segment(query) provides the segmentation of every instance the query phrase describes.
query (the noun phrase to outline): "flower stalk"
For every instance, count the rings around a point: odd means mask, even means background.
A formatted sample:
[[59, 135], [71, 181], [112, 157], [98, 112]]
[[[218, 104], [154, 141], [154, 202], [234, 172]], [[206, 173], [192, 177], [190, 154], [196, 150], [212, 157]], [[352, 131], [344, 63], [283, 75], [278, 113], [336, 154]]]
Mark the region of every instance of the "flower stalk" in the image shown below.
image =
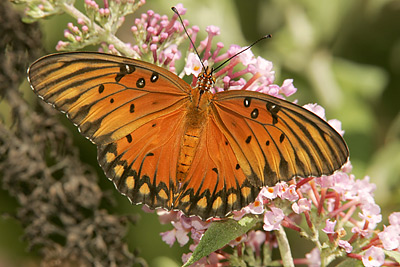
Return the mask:
[[292, 258], [291, 250], [288, 239], [286, 233], [284, 229], [281, 224], [278, 230], [275, 231], [275, 233], [277, 240], [281, 257], [283, 266], [286, 267], [294, 267], [293, 256]]

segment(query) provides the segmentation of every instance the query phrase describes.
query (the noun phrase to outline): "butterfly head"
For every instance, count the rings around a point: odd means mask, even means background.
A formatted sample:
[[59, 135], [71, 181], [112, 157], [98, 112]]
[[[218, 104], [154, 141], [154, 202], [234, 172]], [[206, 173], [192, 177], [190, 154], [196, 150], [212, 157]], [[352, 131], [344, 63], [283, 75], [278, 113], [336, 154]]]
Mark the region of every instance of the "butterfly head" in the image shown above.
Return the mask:
[[199, 75], [197, 78], [197, 89], [201, 91], [202, 92], [206, 91], [210, 91], [213, 87], [215, 82], [215, 79], [213, 73], [213, 69], [208, 67], [206, 67]]

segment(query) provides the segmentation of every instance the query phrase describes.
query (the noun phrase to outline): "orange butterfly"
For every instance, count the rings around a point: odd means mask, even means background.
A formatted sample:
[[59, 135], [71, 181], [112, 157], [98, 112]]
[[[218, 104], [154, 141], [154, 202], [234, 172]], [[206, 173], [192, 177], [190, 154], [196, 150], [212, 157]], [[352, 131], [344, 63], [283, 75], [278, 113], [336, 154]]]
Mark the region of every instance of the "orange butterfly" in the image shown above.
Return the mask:
[[107, 177], [114, 182], [117, 189], [134, 203], [143, 203], [154, 209], [158, 207], [181, 210], [187, 215], [197, 215], [203, 219], [227, 216], [232, 210], [238, 210], [254, 201], [262, 186], [272, 186], [281, 181], [286, 181], [298, 176], [304, 177], [330, 175], [347, 161], [349, 154], [346, 144], [340, 135], [323, 120], [308, 110], [287, 101], [254, 91], [236, 90], [211, 93], [214, 81], [212, 70], [207, 69], [199, 75], [195, 89], [179, 77], [163, 68], [150, 63], [113, 55], [98, 53], [76, 52], [46, 56], [33, 63], [29, 70], [29, 80], [36, 94], [59, 110], [66, 113], [69, 119], [79, 127], [80, 132], [98, 146], [98, 160]]

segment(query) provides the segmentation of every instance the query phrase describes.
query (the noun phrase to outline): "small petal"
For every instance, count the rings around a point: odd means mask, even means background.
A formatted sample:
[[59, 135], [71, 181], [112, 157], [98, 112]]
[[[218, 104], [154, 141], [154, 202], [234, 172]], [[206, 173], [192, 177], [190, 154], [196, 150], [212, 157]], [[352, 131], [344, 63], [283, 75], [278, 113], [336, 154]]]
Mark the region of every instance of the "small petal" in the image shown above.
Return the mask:
[[293, 84], [293, 79], [285, 79], [281, 87], [280, 88], [280, 92], [284, 94], [287, 97], [294, 94], [297, 90], [297, 89]]
[[345, 248], [346, 253], [350, 253], [353, 249], [353, 248], [349, 242], [344, 240], [339, 240], [338, 242], [338, 246], [343, 248], [344, 250]]
[[381, 240], [383, 247], [387, 250], [394, 250], [400, 247], [400, 226], [398, 225], [389, 225], [389, 226], [385, 228], [382, 232], [378, 233], [379, 239]]
[[[368, 203], [361, 206], [362, 213], [359, 213], [359, 217], [364, 220], [368, 221], [370, 225], [375, 225], [380, 222], [381, 222], [382, 218], [382, 215], [380, 214], [381, 210], [379, 206], [379, 205], [372, 203]], [[374, 226], [372, 226], [369, 228], [374, 228]]]
[[389, 221], [391, 225], [399, 225], [400, 227], [400, 212], [393, 212], [389, 217]]
[[193, 75], [197, 77], [202, 70], [203, 69], [201, 64], [200, 60], [196, 54], [192, 53], [190, 53], [187, 58], [186, 66], [184, 68], [185, 74], [188, 75]]
[[282, 199], [286, 199], [290, 201], [294, 201], [298, 200], [299, 197], [296, 191], [296, 186], [294, 185], [290, 185], [285, 191], [282, 195]]
[[259, 194], [260, 195], [265, 198], [267, 199], [271, 199], [271, 200], [276, 198], [277, 196], [277, 190], [275, 190], [275, 187], [270, 187], [266, 186], [268, 187], [263, 187]]
[[326, 225], [324, 229], [322, 229], [322, 231], [328, 234], [334, 234], [335, 232], [335, 230], [336, 220], [332, 222], [332, 221], [329, 220], [331, 219], [327, 219], [326, 221]]
[[282, 210], [278, 208], [272, 207], [271, 206], [271, 211], [269, 211], [265, 212], [264, 217], [264, 222], [263, 229], [266, 231], [278, 230], [281, 222], [284, 218], [284, 214]]
[[315, 103], [313, 104], [307, 104], [303, 106], [305, 108], [311, 111], [320, 117], [325, 120], [325, 112], [324, 108]]
[[342, 130], [342, 125], [341, 121], [340, 121], [336, 119], [332, 119], [328, 121], [328, 124], [331, 126], [342, 136], [344, 135], [344, 130]]
[[310, 211], [311, 209], [311, 200], [304, 198], [300, 199], [297, 202], [293, 203], [292, 208], [295, 213], [299, 214], [305, 211]]
[[163, 241], [169, 245], [171, 248], [174, 243], [176, 239], [175, 232], [176, 234], [176, 230], [174, 229], [172, 229], [172, 230], [165, 232], [160, 233], [161, 236]]

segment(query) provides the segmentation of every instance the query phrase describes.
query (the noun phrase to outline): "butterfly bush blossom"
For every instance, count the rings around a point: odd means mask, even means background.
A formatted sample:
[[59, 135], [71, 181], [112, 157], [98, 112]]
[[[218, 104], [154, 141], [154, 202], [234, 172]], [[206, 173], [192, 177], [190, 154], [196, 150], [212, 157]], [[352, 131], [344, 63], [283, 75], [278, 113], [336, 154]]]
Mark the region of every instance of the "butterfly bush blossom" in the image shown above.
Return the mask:
[[[311, 178], [299, 178], [295, 181], [281, 182], [272, 187], [264, 187], [254, 202], [241, 210], [233, 212], [229, 218], [238, 221], [249, 216], [259, 221], [253, 229], [241, 234], [224, 247], [213, 252], [197, 261], [193, 266], [217, 265], [265, 265], [280, 264], [280, 261], [272, 261], [271, 250], [280, 246], [280, 229], [291, 229], [310, 241], [315, 247], [303, 258], [292, 259], [294, 264], [305, 264], [311, 266], [325, 266], [338, 257], [346, 257], [359, 260], [366, 266], [399, 265], [394, 260], [398, 255], [400, 244], [400, 211], [390, 215], [389, 224], [379, 231], [377, 226], [382, 220], [380, 208], [375, 202], [373, 194], [376, 186], [369, 181], [369, 176], [357, 180], [352, 173], [352, 166], [349, 160], [341, 169], [330, 176]], [[196, 78], [203, 69], [201, 62], [206, 66], [215, 67], [244, 49], [237, 45], [226, 46], [221, 42], [216, 42], [214, 38], [221, 33], [217, 26], [208, 26], [205, 30], [208, 36], [203, 40], [198, 40], [199, 27], [190, 25], [186, 19], [183, 23], [202, 59], [196, 55], [192, 44], [186, 52], [180, 48], [180, 44], [189, 42], [183, 27], [176, 14], [171, 16], [161, 15], [149, 10], [133, 20], [134, 25], [130, 28], [135, 44], [123, 43], [113, 35], [123, 22], [125, 14], [132, 13], [146, 2], [129, 0], [104, 1], [104, 8], [92, 0], [85, 0], [85, 15], [68, 6], [68, 13], [76, 17], [76, 23], [69, 22], [63, 36], [67, 39], [58, 43], [57, 50], [76, 50], [89, 45], [98, 44], [100, 51], [134, 57], [164, 67], [185, 79], [190, 79], [193, 87], [196, 83]], [[260, 57], [256, 57], [249, 49], [232, 59], [214, 73], [216, 81], [213, 93], [228, 90], [251, 90], [271, 95], [283, 99], [294, 94], [298, 90], [294, 87], [292, 79], [286, 79], [280, 84], [275, 84], [275, 75], [272, 62]], [[189, 248], [192, 252], [182, 255], [183, 262], [188, 261], [213, 222], [227, 220], [214, 218], [204, 221], [195, 216], [188, 217], [179, 211], [167, 211], [158, 208], [157, 213], [162, 224], [169, 223], [173, 226], [172, 230], [160, 234], [162, 240], [171, 246], [176, 243], [182, 246], [191, 242]], [[39, 0], [31, 0], [26, 11], [27, 17], [33, 20], [55, 14], [67, 8], [63, 6]], [[326, 120], [324, 109], [315, 103], [303, 106]], [[326, 121], [343, 136], [342, 124], [337, 120]], [[186, 9], [179, 3], [176, 7], [180, 15], [185, 15]], [[186, 61], [182, 68], [176, 63], [182, 59]]]

